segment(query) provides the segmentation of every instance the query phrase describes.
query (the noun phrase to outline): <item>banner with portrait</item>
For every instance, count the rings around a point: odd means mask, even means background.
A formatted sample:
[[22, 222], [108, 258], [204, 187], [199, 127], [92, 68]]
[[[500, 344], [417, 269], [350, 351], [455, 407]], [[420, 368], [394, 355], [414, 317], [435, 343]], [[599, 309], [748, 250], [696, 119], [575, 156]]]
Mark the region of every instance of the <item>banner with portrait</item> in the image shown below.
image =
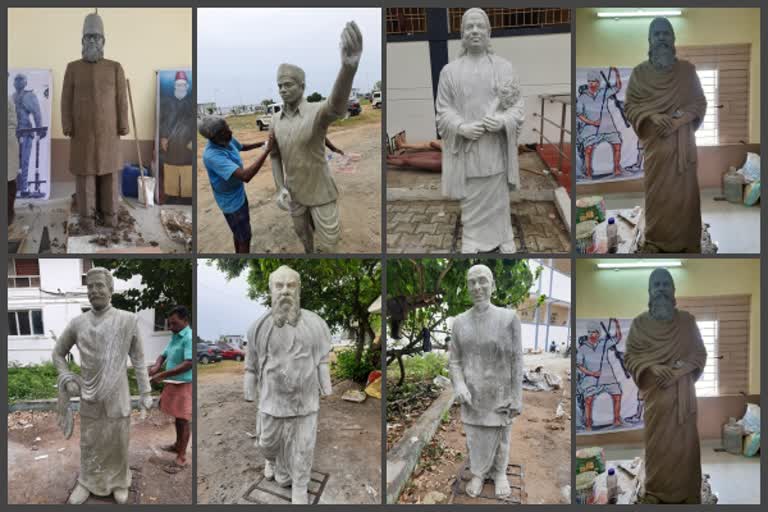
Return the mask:
[[193, 149], [197, 123], [196, 110], [192, 86], [193, 74], [189, 67], [157, 71], [157, 107], [155, 167], [158, 171], [159, 183], [159, 196], [161, 202], [173, 202], [191, 204], [192, 196], [192, 173], [194, 157]]

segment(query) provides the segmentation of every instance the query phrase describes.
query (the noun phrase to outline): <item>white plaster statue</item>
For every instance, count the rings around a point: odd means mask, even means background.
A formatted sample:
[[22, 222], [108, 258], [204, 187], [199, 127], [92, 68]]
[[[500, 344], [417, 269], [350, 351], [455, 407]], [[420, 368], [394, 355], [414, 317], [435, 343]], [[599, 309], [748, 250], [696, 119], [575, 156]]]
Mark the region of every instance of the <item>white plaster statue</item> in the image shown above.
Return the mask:
[[491, 270], [485, 265], [475, 265], [467, 272], [467, 286], [474, 304], [472, 308], [456, 317], [452, 328], [449, 366], [457, 401], [461, 404], [461, 415], [466, 437], [469, 456], [469, 467], [472, 477], [465, 490], [470, 497], [477, 497], [481, 493], [485, 479], [494, 480], [495, 495], [500, 498], [508, 496], [511, 492], [506, 473], [509, 457], [512, 420], [522, 412], [522, 362], [521, 326], [519, 318], [513, 310], [497, 307], [491, 303], [491, 296], [496, 287]]
[[442, 163], [442, 191], [444, 196], [460, 200], [463, 230], [462, 241], [462, 253], [487, 252], [497, 250], [506, 253], [515, 252], [509, 200], [509, 191], [520, 187], [517, 142], [520, 127], [524, 119], [524, 105], [516, 72], [508, 61], [494, 54], [490, 45], [490, 23], [483, 9], [473, 8], [466, 11], [462, 18], [462, 50], [459, 58], [446, 65], [440, 74], [436, 104], [438, 130], [443, 140]]
[[[86, 278], [88, 298], [92, 309], [73, 319], [57, 339], [52, 358], [58, 372], [59, 406], [59, 424], [68, 438], [73, 432], [73, 417], [69, 405], [70, 396], [80, 396], [80, 471], [77, 484], [69, 498], [69, 504], [83, 504], [91, 494], [98, 496], [113, 496], [116, 502], [122, 504], [127, 502], [132, 476], [128, 461], [131, 402], [127, 371], [127, 362], [129, 358], [135, 370], [136, 379], [141, 396], [139, 405], [145, 411], [152, 407], [151, 391], [137, 317], [134, 313], [111, 307], [111, 296], [114, 291], [113, 278], [108, 269], [97, 267], [87, 271]], [[80, 356], [81, 374], [71, 373], [66, 358], [73, 346], [77, 347]]]
[[279, 485], [292, 488], [292, 503], [308, 504], [307, 488], [310, 478], [316, 437], [320, 395], [330, 395], [332, 391], [328, 361], [331, 345], [330, 331], [326, 322], [315, 313], [300, 308], [300, 275], [288, 266], [282, 266], [270, 274], [271, 309], [252, 325], [247, 335], [246, 373], [244, 379], [244, 394], [247, 401], [258, 400], [257, 433], [256, 446], [262, 449], [266, 460], [264, 471], [265, 478], [276, 481]]
[[330, 95], [325, 101], [308, 103], [305, 98], [305, 73], [300, 67], [290, 64], [280, 64], [277, 73], [277, 85], [284, 104], [282, 111], [273, 118], [273, 129], [275, 144], [271, 152], [272, 169], [277, 191], [277, 203], [280, 208], [288, 210], [292, 218], [295, 230], [307, 253], [318, 251], [333, 252], [339, 239], [341, 231], [337, 201], [338, 189], [331, 175], [325, 155], [325, 142], [328, 129], [332, 122], [346, 115], [354, 77], [362, 52], [362, 34], [354, 21], [347, 23], [341, 35], [341, 67]]

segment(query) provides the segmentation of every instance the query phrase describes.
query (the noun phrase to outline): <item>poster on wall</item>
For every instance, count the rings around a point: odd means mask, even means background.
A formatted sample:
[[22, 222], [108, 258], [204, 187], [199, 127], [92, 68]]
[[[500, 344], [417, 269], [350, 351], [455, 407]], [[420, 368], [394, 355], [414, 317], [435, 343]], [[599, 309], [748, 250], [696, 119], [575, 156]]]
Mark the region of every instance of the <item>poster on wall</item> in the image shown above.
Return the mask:
[[50, 128], [52, 95], [52, 71], [48, 69], [22, 68], [9, 68], [7, 80], [8, 84], [9, 102], [13, 102], [16, 112], [17, 123], [16, 134], [19, 150], [13, 161], [18, 163], [16, 178], [17, 199], [44, 200], [49, 198], [51, 189], [50, 176], [51, 148]]
[[192, 71], [189, 67], [157, 71], [157, 114], [155, 147], [157, 147], [155, 165], [160, 180], [159, 195], [161, 202], [173, 202], [191, 204], [192, 188], [193, 141], [196, 134], [196, 107], [192, 92]]
[[576, 75], [577, 98], [576, 107], [576, 135], [577, 163], [576, 167], [577, 185], [591, 183], [637, 179], [643, 177], [643, 152], [638, 138], [626, 117], [624, 107], [625, 96], [632, 68], [598, 67], [596, 68], [577, 68]]
[[638, 389], [626, 368], [624, 361], [626, 342], [632, 320], [611, 318], [576, 319], [576, 430], [578, 434], [589, 434], [643, 428], [643, 404], [639, 397]]

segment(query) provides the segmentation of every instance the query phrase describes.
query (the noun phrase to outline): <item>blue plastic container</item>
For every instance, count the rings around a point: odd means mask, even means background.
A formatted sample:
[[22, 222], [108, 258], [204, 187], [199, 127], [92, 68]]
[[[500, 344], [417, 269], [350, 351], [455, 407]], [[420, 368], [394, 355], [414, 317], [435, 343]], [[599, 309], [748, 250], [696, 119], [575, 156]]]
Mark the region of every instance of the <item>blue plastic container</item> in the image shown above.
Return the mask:
[[[121, 188], [123, 197], [138, 198], [138, 187], [139, 167], [138, 165], [126, 164], [122, 170]], [[144, 176], [151, 176], [150, 171], [146, 168], [144, 168]]]

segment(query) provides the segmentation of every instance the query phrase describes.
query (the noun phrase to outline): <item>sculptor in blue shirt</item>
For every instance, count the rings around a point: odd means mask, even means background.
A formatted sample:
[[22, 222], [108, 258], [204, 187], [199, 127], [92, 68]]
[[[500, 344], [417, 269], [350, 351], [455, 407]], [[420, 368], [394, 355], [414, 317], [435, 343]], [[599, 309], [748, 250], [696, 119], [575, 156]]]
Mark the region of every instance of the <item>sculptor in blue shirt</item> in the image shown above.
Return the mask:
[[272, 135], [266, 148], [251, 165], [245, 167], [239, 153], [265, 146], [264, 142], [249, 144], [242, 144], [234, 137], [225, 119], [217, 116], [210, 116], [200, 122], [198, 128], [200, 134], [209, 140], [203, 152], [203, 161], [209, 177], [215, 200], [222, 211], [233, 234], [235, 253], [250, 253], [251, 231], [249, 209], [244, 184], [249, 182], [256, 175], [263, 165], [273, 146]]

